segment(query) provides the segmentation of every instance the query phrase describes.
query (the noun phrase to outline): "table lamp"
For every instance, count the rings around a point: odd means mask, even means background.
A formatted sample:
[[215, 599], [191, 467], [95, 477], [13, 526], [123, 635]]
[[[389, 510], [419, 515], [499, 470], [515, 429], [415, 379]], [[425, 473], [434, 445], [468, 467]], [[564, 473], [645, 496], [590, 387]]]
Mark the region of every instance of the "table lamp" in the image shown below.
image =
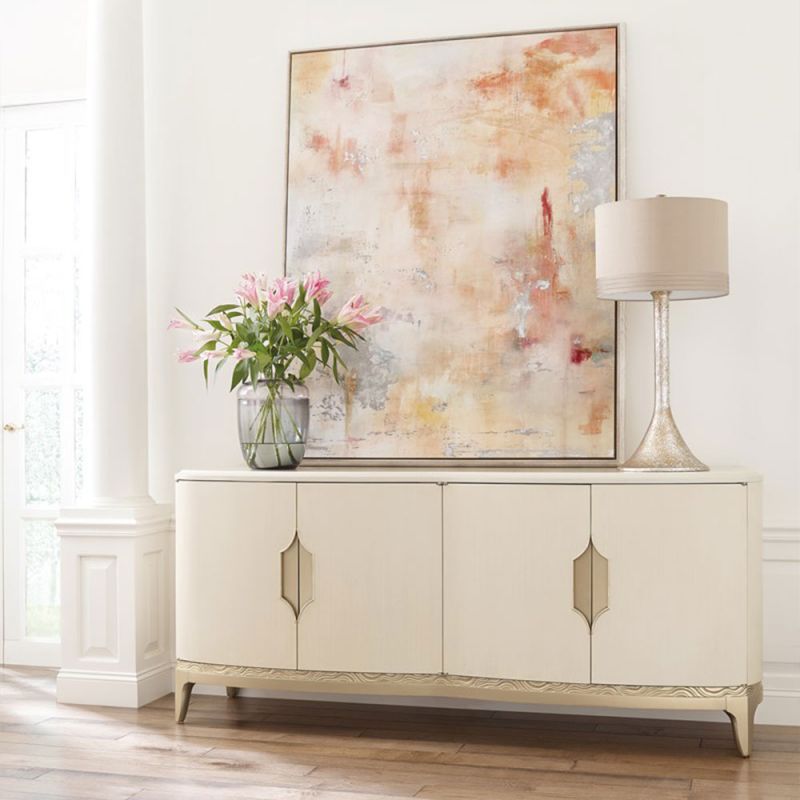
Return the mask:
[[671, 413], [669, 378], [669, 301], [710, 298], [728, 295], [727, 203], [716, 199], [660, 196], [652, 198], [627, 200], [603, 204], [595, 209], [596, 241], [596, 285], [598, 298], [628, 301], [652, 300], [654, 310], [655, 367], [655, 396], [653, 416], [642, 443], [621, 469], [637, 471], [703, 471], [709, 468], [692, 454], [680, 433]]

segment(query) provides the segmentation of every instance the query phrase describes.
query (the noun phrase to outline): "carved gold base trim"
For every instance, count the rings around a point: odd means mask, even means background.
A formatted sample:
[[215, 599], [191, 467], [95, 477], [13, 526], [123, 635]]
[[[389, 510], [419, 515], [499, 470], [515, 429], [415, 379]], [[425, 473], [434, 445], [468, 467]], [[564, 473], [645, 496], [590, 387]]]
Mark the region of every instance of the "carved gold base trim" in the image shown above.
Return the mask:
[[299, 670], [230, 666], [178, 660], [176, 668], [190, 676], [199, 676], [223, 678], [235, 684], [235, 679], [253, 679], [261, 681], [282, 681], [345, 684], [350, 687], [354, 685], [368, 685], [378, 690], [385, 684], [424, 688], [448, 687], [468, 689], [488, 689], [506, 692], [530, 693], [551, 693], [631, 697], [692, 698], [717, 698], [747, 695], [752, 688], [746, 684], [721, 687], [671, 686], [649, 686], [567, 683], [475, 677], [443, 674], [369, 673]]
[[725, 711], [731, 719], [741, 755], [749, 755], [752, 736], [752, 717], [763, 696], [761, 683], [714, 687], [702, 686], [653, 686], [567, 683], [477, 677], [443, 674], [374, 673], [299, 670], [233, 666], [178, 660], [176, 666], [176, 720], [182, 722], [187, 712], [192, 686], [196, 683], [223, 685], [228, 687], [336, 693], [455, 697], [530, 703], [646, 709], [713, 709]]

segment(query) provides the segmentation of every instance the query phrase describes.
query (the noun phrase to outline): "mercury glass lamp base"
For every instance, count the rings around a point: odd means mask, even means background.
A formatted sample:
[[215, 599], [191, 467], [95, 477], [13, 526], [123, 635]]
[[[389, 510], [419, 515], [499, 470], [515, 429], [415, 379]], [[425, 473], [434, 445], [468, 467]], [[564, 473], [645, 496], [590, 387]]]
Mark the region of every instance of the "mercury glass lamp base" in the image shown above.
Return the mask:
[[679, 431], [669, 408], [665, 409], [656, 409], [648, 429], [640, 445], [631, 457], [619, 469], [627, 471], [664, 471], [677, 472], [706, 471], [710, 468], [695, 457], [688, 447]]
[[686, 444], [678, 429], [671, 412], [669, 370], [669, 290], [652, 291], [654, 315], [654, 353], [655, 379], [654, 412], [648, 429], [640, 445], [631, 457], [619, 468], [628, 471], [652, 471], [681, 472], [706, 471], [710, 468], [695, 457]]

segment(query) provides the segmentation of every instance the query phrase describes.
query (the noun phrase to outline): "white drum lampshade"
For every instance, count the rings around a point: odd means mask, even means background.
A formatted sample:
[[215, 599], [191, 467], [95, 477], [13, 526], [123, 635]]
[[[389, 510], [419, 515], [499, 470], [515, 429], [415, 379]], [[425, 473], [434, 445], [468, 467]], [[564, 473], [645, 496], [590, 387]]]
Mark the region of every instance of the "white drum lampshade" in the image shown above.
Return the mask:
[[728, 252], [727, 203], [716, 199], [660, 196], [652, 198], [627, 200], [601, 205], [595, 209], [596, 239], [596, 276], [598, 297], [605, 299], [651, 301], [653, 291], [670, 291], [670, 300], [697, 299], [728, 295]]
[[636, 301], [652, 300], [654, 304], [655, 360], [655, 402], [652, 420], [643, 440], [631, 458], [623, 465], [623, 469], [646, 471], [695, 471], [709, 469], [691, 453], [675, 424], [670, 407], [669, 384], [668, 310], [670, 300], [711, 298], [728, 295], [728, 252], [727, 203], [709, 198], [662, 197], [621, 201], [600, 205], [595, 210], [596, 244], [596, 276], [597, 296], [604, 299]]

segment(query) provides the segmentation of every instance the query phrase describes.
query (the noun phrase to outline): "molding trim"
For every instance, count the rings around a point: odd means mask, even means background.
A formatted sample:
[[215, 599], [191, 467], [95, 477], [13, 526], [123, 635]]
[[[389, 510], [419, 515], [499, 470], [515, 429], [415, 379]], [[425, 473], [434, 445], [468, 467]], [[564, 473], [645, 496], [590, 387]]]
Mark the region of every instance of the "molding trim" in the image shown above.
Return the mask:
[[176, 666], [185, 681], [212, 677], [233, 682], [242, 679], [250, 680], [326, 684], [365, 685], [378, 689], [385, 685], [401, 685], [409, 687], [429, 688], [444, 687], [469, 690], [489, 690], [523, 694], [550, 694], [630, 698], [691, 698], [718, 699], [755, 696], [760, 690], [761, 684], [715, 687], [675, 686], [649, 686], [565, 683], [502, 679], [439, 674], [372, 673], [317, 671], [230, 666], [178, 660]]
[[58, 532], [61, 537], [112, 537], [116, 538], [137, 537], [174, 530], [174, 520], [171, 506], [152, 503], [137, 507], [96, 506], [63, 508], [56, 522]]
[[156, 667], [135, 673], [125, 673], [61, 669], [57, 677], [57, 699], [58, 703], [138, 708], [172, 692], [174, 669], [170, 662]]
[[758, 722], [762, 724], [771, 724], [800, 726], [800, 664], [764, 663], [764, 701], [758, 713]]
[[800, 528], [786, 527], [770, 527], [763, 530], [763, 561], [782, 562], [800, 562]]

